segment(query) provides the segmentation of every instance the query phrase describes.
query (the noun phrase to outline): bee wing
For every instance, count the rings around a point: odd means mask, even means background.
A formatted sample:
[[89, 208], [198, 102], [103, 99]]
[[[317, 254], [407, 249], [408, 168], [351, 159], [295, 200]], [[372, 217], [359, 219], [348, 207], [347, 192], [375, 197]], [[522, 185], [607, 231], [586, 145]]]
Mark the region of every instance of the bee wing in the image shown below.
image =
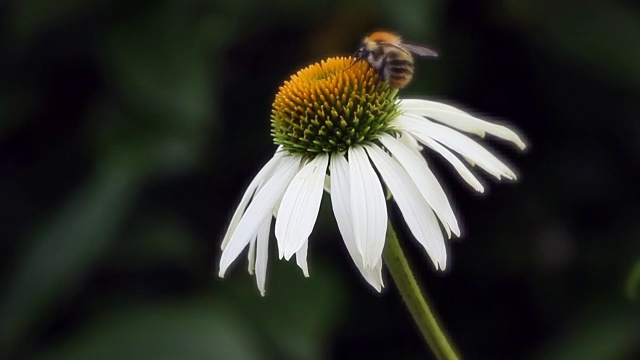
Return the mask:
[[420, 56], [428, 56], [437, 57], [438, 53], [433, 50], [429, 49], [425, 47], [414, 45], [401, 43], [400, 46], [404, 49], [413, 53]]

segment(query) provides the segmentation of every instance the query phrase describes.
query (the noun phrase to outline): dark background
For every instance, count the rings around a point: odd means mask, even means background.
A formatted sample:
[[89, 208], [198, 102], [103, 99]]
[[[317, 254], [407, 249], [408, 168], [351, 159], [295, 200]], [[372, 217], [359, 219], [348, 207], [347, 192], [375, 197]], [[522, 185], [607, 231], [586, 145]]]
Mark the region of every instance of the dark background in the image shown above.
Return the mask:
[[442, 160], [435, 167], [463, 224], [463, 238], [449, 243], [450, 263], [445, 273], [434, 271], [426, 255], [398, 223], [404, 246], [446, 329], [466, 359], [640, 359], [640, 312], [632, 272], [640, 279], [640, 186], [640, 8], [633, 1], [422, 1], [416, 0], [348, 1], [244, 0], [146, 1], [16, 0], [0, 3], [0, 234], [3, 241], [0, 262], [0, 357], [11, 359], [228, 359], [423, 358], [431, 356], [386, 273], [386, 289], [379, 295], [361, 279], [343, 245], [326, 200], [310, 242], [310, 278], [305, 279], [294, 262], [278, 261], [271, 248], [266, 298], [261, 298], [242, 256], [223, 281], [216, 276], [222, 233], [247, 184], [275, 149], [269, 134], [270, 105], [279, 86], [293, 71], [326, 57], [352, 54], [364, 33], [380, 28], [396, 30], [409, 42], [431, 46], [442, 54], [436, 61], [418, 61], [416, 78], [400, 96], [423, 97], [460, 105], [475, 114], [505, 121], [524, 134], [530, 146], [525, 153], [491, 138], [484, 142], [511, 164], [521, 176], [517, 183], [499, 183], [485, 174], [486, 194], [478, 197]]

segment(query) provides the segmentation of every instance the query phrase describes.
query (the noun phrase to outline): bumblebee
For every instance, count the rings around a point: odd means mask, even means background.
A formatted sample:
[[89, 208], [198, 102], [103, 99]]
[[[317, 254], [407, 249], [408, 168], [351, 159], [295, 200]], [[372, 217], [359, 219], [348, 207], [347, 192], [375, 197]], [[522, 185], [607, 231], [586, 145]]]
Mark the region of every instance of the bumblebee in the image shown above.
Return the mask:
[[414, 63], [412, 54], [425, 57], [435, 57], [439, 55], [434, 51], [425, 47], [408, 44], [403, 43], [401, 37], [393, 33], [380, 31], [371, 33], [362, 40], [362, 46], [358, 49], [354, 55], [355, 59], [353, 63], [363, 60], [367, 61], [379, 74], [384, 81], [388, 82], [391, 88], [399, 89], [404, 87], [412, 80], [414, 72]]

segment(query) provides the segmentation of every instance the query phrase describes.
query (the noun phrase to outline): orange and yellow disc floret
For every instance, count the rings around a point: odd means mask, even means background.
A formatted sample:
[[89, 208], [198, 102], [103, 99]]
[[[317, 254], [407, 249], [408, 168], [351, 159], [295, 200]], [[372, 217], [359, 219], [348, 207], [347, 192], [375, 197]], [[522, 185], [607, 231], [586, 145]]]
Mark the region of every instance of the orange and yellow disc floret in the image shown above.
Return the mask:
[[377, 139], [383, 132], [394, 133], [393, 129], [389, 127], [389, 122], [398, 115], [397, 91], [389, 88], [388, 84], [380, 79], [376, 71], [366, 61], [361, 61], [351, 66], [353, 58], [341, 57], [333, 58], [309, 66], [299, 71], [281, 86], [273, 104], [271, 120], [274, 142], [293, 154], [312, 157], [319, 153], [345, 152], [351, 145], [368, 143]]

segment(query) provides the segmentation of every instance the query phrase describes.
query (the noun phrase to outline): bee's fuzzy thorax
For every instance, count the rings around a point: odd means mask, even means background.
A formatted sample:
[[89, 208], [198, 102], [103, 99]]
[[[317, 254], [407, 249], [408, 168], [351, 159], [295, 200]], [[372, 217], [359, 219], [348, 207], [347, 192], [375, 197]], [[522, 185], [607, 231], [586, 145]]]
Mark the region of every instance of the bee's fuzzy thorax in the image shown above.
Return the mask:
[[400, 36], [390, 32], [379, 31], [371, 33], [367, 38], [371, 41], [378, 42], [396, 43], [400, 43], [401, 42], [401, 38]]

